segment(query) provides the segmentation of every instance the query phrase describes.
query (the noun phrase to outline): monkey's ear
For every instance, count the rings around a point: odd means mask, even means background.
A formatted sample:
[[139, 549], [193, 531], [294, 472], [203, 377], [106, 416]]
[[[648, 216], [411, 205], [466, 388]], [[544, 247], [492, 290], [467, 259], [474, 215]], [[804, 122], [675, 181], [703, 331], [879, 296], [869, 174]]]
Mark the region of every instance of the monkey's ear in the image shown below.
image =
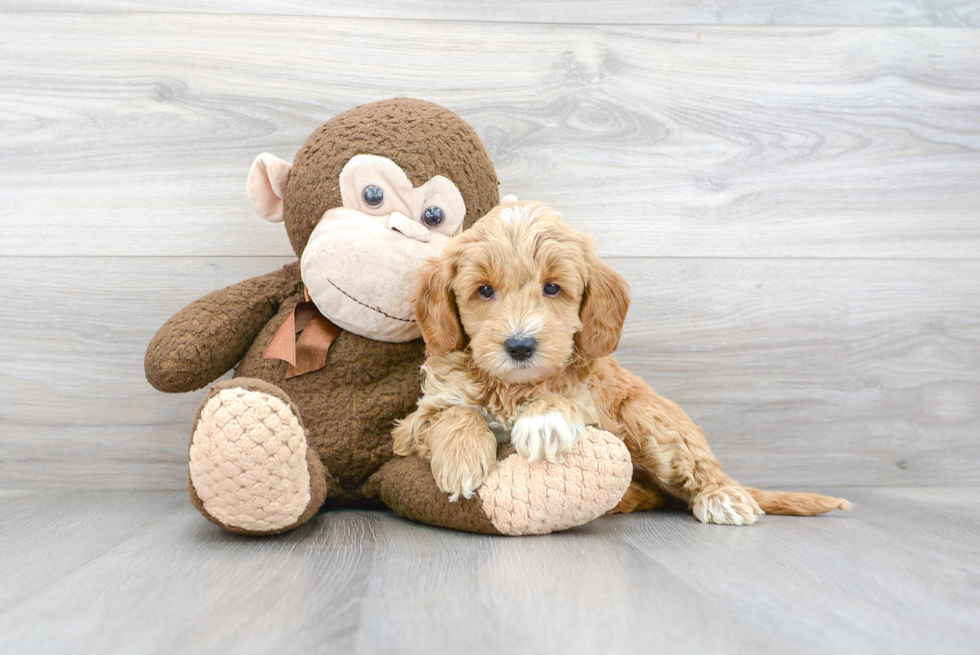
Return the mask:
[[463, 335], [456, 308], [454, 296], [451, 286], [453, 271], [455, 266], [445, 252], [441, 258], [429, 261], [419, 275], [413, 300], [416, 319], [430, 356], [441, 356], [463, 347]]
[[576, 336], [576, 345], [582, 353], [590, 357], [597, 358], [608, 356], [616, 350], [630, 302], [630, 288], [625, 279], [591, 252], [589, 256], [588, 277], [580, 311], [580, 319], [583, 325], [581, 330]]
[[262, 153], [254, 160], [249, 172], [247, 184], [247, 196], [254, 210], [261, 216], [271, 222], [281, 222], [283, 218], [283, 200], [292, 168], [291, 164], [268, 153]]

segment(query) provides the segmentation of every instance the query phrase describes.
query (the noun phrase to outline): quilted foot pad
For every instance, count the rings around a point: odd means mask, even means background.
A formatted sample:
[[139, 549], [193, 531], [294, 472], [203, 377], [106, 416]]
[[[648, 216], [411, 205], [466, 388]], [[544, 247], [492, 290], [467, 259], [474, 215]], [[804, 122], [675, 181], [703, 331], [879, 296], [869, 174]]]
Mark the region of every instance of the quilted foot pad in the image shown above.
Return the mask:
[[543, 534], [582, 525], [606, 513], [617, 505], [630, 484], [633, 470], [630, 455], [624, 443], [609, 432], [588, 428], [561, 465], [541, 460], [531, 463], [516, 453], [501, 461], [484, 482], [478, 493], [485, 513], [497, 530], [506, 535]]
[[224, 526], [255, 532], [278, 531], [297, 522], [311, 500], [311, 483], [307, 460], [307, 443], [303, 429], [288, 403], [277, 397], [260, 391], [232, 387], [219, 390], [202, 407], [191, 441], [189, 470], [191, 482], [206, 512]]

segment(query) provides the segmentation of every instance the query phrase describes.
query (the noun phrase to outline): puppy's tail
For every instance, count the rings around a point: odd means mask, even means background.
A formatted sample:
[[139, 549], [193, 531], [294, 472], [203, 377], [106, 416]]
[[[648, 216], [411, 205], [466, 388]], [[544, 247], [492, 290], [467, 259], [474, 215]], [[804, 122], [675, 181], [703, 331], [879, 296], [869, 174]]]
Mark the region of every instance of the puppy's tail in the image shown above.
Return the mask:
[[771, 491], [745, 487], [766, 514], [779, 515], [810, 516], [826, 513], [838, 509], [845, 511], [853, 507], [852, 503], [845, 499], [826, 496], [813, 493], [806, 493]]

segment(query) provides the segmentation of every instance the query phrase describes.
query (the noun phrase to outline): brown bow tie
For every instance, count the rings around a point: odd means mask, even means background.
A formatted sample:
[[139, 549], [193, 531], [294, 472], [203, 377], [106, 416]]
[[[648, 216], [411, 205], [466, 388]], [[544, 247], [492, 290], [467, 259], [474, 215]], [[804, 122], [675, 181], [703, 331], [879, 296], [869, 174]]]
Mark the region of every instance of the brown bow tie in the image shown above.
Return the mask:
[[276, 332], [264, 355], [264, 359], [278, 359], [288, 362], [285, 379], [321, 369], [325, 366], [331, 343], [343, 330], [322, 315], [311, 300], [308, 291], [304, 284], [304, 293], [305, 301], [298, 303], [294, 309]]

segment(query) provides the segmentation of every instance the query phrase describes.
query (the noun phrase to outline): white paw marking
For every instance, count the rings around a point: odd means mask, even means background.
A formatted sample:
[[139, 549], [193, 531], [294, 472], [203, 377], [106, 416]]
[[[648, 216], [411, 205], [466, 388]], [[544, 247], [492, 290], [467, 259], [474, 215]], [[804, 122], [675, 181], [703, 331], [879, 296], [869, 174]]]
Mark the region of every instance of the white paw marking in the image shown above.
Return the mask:
[[763, 512], [758, 506], [754, 499], [745, 492], [740, 490], [729, 491], [720, 490], [710, 492], [695, 500], [692, 510], [698, 520], [704, 523], [709, 523], [740, 526], [753, 524]]
[[517, 419], [511, 432], [511, 442], [519, 454], [526, 457], [530, 463], [544, 458], [550, 462], [559, 462], [561, 455], [570, 451], [585, 431], [585, 425], [580, 423], [571, 423], [560, 412], [550, 412], [543, 415]]

